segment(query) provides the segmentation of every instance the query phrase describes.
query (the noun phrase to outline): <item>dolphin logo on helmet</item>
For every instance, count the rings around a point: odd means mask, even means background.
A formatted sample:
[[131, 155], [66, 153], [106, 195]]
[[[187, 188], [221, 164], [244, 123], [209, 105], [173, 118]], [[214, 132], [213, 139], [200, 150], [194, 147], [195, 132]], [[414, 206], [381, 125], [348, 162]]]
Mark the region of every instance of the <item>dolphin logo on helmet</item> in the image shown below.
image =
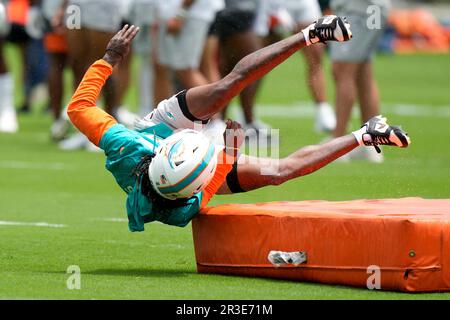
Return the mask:
[[159, 195], [167, 199], [173, 200], [177, 199], [188, 198], [202, 191], [213, 178], [217, 164], [217, 152], [215, 147], [203, 133], [193, 130], [186, 129], [176, 133], [161, 142], [149, 167], [149, 176], [152, 186]]

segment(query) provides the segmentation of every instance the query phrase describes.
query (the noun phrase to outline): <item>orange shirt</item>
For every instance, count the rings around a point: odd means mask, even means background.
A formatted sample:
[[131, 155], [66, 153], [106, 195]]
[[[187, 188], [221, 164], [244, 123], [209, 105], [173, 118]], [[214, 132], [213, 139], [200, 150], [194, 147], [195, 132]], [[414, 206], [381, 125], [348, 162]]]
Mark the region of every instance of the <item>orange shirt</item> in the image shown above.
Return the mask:
[[21, 25], [26, 25], [28, 18], [28, 12], [30, 5], [28, 0], [10, 0], [8, 4], [7, 5], [7, 14], [9, 22]]

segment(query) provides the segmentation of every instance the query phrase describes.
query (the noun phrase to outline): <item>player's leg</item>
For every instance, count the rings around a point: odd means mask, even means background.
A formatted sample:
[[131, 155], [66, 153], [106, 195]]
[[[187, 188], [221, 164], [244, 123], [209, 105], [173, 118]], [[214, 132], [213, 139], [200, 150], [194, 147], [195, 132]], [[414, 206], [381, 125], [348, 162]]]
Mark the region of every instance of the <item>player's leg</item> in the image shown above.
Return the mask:
[[222, 186], [218, 193], [223, 194], [245, 192], [271, 185], [279, 185], [292, 179], [312, 173], [354, 149], [360, 145], [352, 134], [326, 142], [320, 145], [310, 146], [304, 147], [285, 158], [281, 159], [258, 158], [242, 155], [234, 166], [232, 171], [227, 178], [227, 183]]
[[333, 16], [321, 19], [302, 32], [269, 46], [259, 50], [241, 59], [230, 73], [219, 81], [208, 85], [192, 88], [166, 100], [162, 101], [154, 111], [135, 127], [141, 128], [159, 123], [164, 123], [175, 129], [182, 129], [186, 128], [197, 129], [202, 127], [195, 127], [195, 123], [206, 124], [213, 115], [222, 111], [234, 97], [238, 95], [244, 88], [260, 79], [299, 50], [320, 41], [348, 41], [351, 37], [350, 25], [343, 19]]
[[262, 159], [245, 156], [241, 156], [228, 176], [226, 181], [217, 194], [222, 194], [244, 192], [260, 188], [271, 185], [279, 185], [295, 178], [310, 174], [323, 167], [361, 145], [374, 146], [380, 152], [378, 145], [387, 145], [401, 147], [408, 147], [411, 142], [407, 134], [400, 127], [390, 126], [386, 123], [386, 119], [380, 116], [376, 116], [363, 125], [363, 127], [349, 135], [343, 136], [326, 142], [319, 145], [304, 147], [285, 158], [279, 160], [266, 158]]
[[204, 120], [208, 119], [213, 115], [219, 112], [238, 94], [249, 85], [260, 79], [277, 66], [282, 63], [296, 52], [311, 44], [321, 41], [345, 41], [351, 38], [350, 26], [341, 18], [331, 16], [325, 19], [320, 19], [302, 32], [287, 38], [267, 47], [261, 49], [245, 57], [239, 61], [231, 73], [218, 82], [208, 85], [190, 89], [187, 94], [187, 103], [190, 112], [194, 117]]

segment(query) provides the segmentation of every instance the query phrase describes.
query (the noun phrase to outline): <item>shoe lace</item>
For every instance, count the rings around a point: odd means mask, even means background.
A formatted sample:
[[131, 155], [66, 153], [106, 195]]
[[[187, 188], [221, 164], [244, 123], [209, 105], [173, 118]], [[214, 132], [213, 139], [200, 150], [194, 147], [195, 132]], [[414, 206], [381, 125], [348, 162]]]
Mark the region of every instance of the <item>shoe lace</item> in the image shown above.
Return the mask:
[[390, 141], [388, 137], [382, 136], [375, 136], [375, 138], [373, 139], [376, 145], [385, 145], [390, 144]]
[[365, 140], [364, 138], [364, 144], [367, 146], [373, 146], [377, 152], [377, 153], [381, 153], [381, 148], [380, 150], [379, 145], [389, 145], [390, 143], [390, 141], [388, 137], [382, 136], [374, 136], [370, 134], [369, 134], [371, 138], [370, 140]]
[[323, 42], [328, 40], [333, 39], [334, 35], [334, 29], [332, 26], [328, 25], [326, 26], [321, 26], [316, 28], [316, 34], [319, 39]]

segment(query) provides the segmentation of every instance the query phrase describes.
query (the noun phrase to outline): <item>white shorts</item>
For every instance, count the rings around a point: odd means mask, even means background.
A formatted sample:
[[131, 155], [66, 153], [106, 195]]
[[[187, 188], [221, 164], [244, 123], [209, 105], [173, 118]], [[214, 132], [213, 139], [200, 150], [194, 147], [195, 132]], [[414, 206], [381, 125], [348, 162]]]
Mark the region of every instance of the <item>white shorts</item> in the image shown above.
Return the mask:
[[163, 123], [170, 127], [172, 130], [185, 129], [191, 129], [199, 131], [203, 130], [205, 126], [210, 120], [200, 120], [195, 118], [188, 109], [186, 101], [186, 90], [185, 90], [159, 103], [156, 109], [155, 109], [142, 120], [148, 123], [147, 126]]
[[168, 66], [174, 70], [199, 69], [200, 61], [210, 24], [209, 22], [203, 20], [192, 18], [187, 18], [185, 24], [182, 29], [180, 34], [175, 36], [167, 34], [166, 21], [161, 21], [159, 30], [158, 45], [158, 60], [160, 64]]
[[360, 15], [346, 12], [342, 12], [342, 16], [346, 16], [352, 27], [353, 35], [352, 41], [350, 41], [343, 43], [331, 42], [328, 44], [331, 61], [347, 62], [358, 63], [371, 61], [377, 50], [380, 39], [384, 32], [384, 28], [386, 24], [386, 19], [382, 18], [382, 29], [369, 29], [367, 26], [367, 15]]
[[307, 25], [319, 19], [322, 15], [321, 9], [318, 0], [284, 0], [286, 8], [292, 17], [294, 21], [298, 24]]
[[79, 7], [81, 15], [81, 27], [103, 32], [113, 33], [118, 31], [121, 26], [123, 18], [123, 13], [121, 0], [70, 0], [69, 5], [75, 5]]
[[137, 35], [133, 42], [133, 49], [136, 53], [141, 54], [148, 54], [152, 52], [153, 48], [152, 44], [154, 40], [153, 32], [151, 31], [153, 27], [157, 21], [157, 5], [155, 0], [134, 0], [131, 6], [128, 17], [130, 23], [140, 27], [140, 31]]

